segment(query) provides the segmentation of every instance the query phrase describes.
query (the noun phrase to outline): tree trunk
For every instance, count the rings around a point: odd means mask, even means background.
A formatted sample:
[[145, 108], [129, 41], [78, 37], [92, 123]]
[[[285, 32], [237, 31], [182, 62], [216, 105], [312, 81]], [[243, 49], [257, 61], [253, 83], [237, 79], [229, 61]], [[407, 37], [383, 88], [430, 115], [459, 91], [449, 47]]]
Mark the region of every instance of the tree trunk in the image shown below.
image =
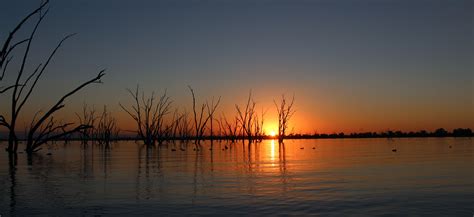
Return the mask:
[[8, 145], [7, 152], [12, 153], [16, 153], [16, 151], [18, 147], [18, 138], [17, 138], [15, 133], [14, 130], [10, 130], [9, 133]]

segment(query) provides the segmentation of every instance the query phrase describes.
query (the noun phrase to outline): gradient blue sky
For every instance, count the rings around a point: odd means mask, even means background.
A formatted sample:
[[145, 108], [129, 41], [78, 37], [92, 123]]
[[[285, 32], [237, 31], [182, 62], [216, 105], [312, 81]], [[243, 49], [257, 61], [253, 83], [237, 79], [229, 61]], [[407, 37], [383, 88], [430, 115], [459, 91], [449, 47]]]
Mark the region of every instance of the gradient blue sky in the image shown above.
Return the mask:
[[[192, 85], [201, 100], [220, 95], [223, 99], [220, 111], [233, 116], [235, 103], [242, 103], [251, 88], [259, 107], [269, 109], [267, 117], [268, 129], [275, 127], [273, 100], [283, 94], [295, 94], [297, 111], [294, 123], [295, 132], [377, 131], [389, 129], [409, 130], [462, 127], [474, 127], [474, 95], [473, 78], [474, 42], [473, 1], [403, 0], [398, 1], [386, 0], [303, 0], [287, 1], [271, 0], [243, 1], [232, 0], [106, 1], [83, 0], [69, 1], [52, 0], [50, 4], [50, 13], [40, 29], [37, 41], [33, 48], [32, 62], [36, 63], [47, 54], [64, 35], [78, 32], [77, 36], [67, 42], [58, 54], [25, 113], [37, 108], [44, 108], [72, 86], [92, 76], [101, 68], [107, 68], [104, 84], [91, 87], [70, 100], [67, 109], [61, 113], [67, 118], [84, 102], [100, 107], [105, 104], [113, 110], [125, 129], [129, 120], [118, 107], [118, 102], [126, 103], [131, 102], [124, 88], [133, 88], [139, 83], [146, 91], [167, 89], [177, 106], [190, 108], [191, 102], [186, 85]], [[19, 0], [3, 2], [0, 16], [0, 36], [2, 40], [20, 19], [38, 5], [41, 1]], [[1, 109], [6, 110], [7, 106], [2, 102]]]

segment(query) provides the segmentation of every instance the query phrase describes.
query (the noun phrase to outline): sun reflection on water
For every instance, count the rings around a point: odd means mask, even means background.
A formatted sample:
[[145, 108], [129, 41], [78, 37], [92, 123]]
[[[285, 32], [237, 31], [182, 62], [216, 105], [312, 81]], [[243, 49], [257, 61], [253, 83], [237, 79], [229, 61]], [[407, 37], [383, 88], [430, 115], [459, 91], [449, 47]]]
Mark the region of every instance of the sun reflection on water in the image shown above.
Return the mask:
[[270, 147], [271, 147], [270, 152], [270, 159], [272, 162], [272, 166], [274, 166], [275, 158], [275, 140], [271, 140]]

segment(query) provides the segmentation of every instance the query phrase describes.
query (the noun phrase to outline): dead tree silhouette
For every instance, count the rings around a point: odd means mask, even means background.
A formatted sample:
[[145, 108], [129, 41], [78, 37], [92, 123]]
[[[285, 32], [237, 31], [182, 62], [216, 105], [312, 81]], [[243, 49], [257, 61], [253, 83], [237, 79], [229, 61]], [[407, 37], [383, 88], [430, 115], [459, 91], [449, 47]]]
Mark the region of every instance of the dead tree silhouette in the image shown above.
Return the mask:
[[166, 129], [167, 135], [167, 139], [173, 140], [176, 139], [180, 137], [179, 135], [180, 131], [179, 128], [182, 122], [187, 114], [186, 112], [180, 113], [178, 109], [175, 109], [174, 113], [173, 111], [173, 117], [171, 121], [167, 126], [167, 131]]
[[91, 140], [93, 139], [94, 129], [96, 125], [95, 122], [97, 118], [95, 108], [91, 107], [84, 103], [82, 109], [82, 113], [76, 113], [76, 117], [78, 118], [79, 122], [79, 124], [83, 125], [92, 126], [89, 128], [85, 128], [80, 130], [79, 133], [79, 137], [81, 141], [81, 143], [85, 145], [86, 144]]
[[165, 121], [165, 117], [169, 112], [172, 102], [166, 91], [163, 94], [155, 104], [155, 96], [153, 91], [150, 97], [146, 97], [144, 91], [140, 92], [138, 84], [134, 93], [131, 89], [127, 89], [128, 93], [130, 94], [134, 101], [135, 105], [132, 105], [132, 109], [128, 109], [119, 102], [120, 107], [132, 117], [136, 123], [137, 127], [136, 131], [139, 138], [143, 141], [145, 145], [150, 146], [155, 145], [157, 141], [161, 141], [163, 140], [166, 128], [164, 121]]
[[236, 141], [238, 137], [239, 127], [239, 120], [237, 116], [236, 118], [235, 116], [233, 124], [232, 122], [228, 122], [226, 118], [224, 118], [226, 129], [228, 130], [228, 134], [230, 137], [231, 142], [235, 142]]
[[[199, 115], [196, 106], [196, 100], [194, 90], [190, 87], [192, 86], [188, 86], [189, 89], [192, 95], [193, 101], [193, 109], [194, 121], [195, 141], [195, 145], [197, 150], [201, 140], [203, 139], [206, 126], [208, 122], [213, 116], [213, 115], [217, 108], [220, 102], [221, 97], [220, 96], [215, 104], [213, 100], [211, 105], [207, 101], [206, 103], [201, 105], [201, 110], [200, 108]], [[205, 118], [204, 114], [206, 107], [208, 112], [207, 113], [206, 117]]]
[[[18, 70], [14, 79], [14, 83], [3, 88], [1, 88], [1, 92], [12, 91], [10, 104], [11, 102], [10, 121], [6, 120], [4, 114], [0, 115], [0, 125], [8, 129], [8, 146], [6, 150], [10, 153], [16, 153], [18, 148], [18, 138], [16, 133], [17, 121], [24, 106], [28, 102], [38, 83], [44, 74], [46, 69], [59, 49], [66, 40], [76, 34], [71, 34], [64, 37], [57, 45], [49, 55], [45, 62], [37, 65], [31, 73], [27, 74], [25, 67], [27, 64], [31, 46], [39, 26], [48, 13], [48, 9], [43, 11], [49, 2], [45, 1], [36, 9], [25, 17], [13, 30], [6, 39], [0, 52], [0, 67], [2, 71], [1, 81], [7, 73], [7, 69], [9, 64], [13, 57], [10, 56], [11, 52], [16, 49], [19, 45], [26, 44], [26, 48], [24, 49]], [[40, 146], [50, 141], [61, 138], [90, 127], [86, 125], [80, 125], [70, 128], [75, 124], [71, 123], [62, 123], [55, 120], [53, 116], [55, 113], [65, 107], [64, 102], [70, 97], [87, 86], [94, 83], [101, 83], [101, 79], [105, 74], [102, 69], [95, 77], [81, 84], [64, 95], [44, 113], [40, 112], [36, 112], [35, 116], [32, 120], [26, 136], [26, 147], [25, 151], [30, 154], [41, 149]], [[15, 35], [22, 27], [26, 22], [32, 19], [35, 14], [39, 16], [27, 38], [12, 44]]]
[[247, 137], [248, 141], [252, 141], [253, 135], [254, 120], [256, 115], [255, 108], [256, 104], [253, 100], [252, 97], [252, 92], [250, 91], [249, 93], [247, 102], [245, 106], [245, 110], [243, 110], [237, 105], [235, 105], [237, 112], [237, 119], [240, 125], [240, 128], [242, 137]]
[[294, 94], [289, 104], [286, 100], [285, 95], [284, 96], [283, 94], [281, 99], [278, 104], [274, 99], [274, 103], [277, 110], [278, 116], [278, 137], [280, 142], [283, 142], [284, 138], [286, 135], [286, 129], [288, 128], [288, 124], [291, 118], [294, 114], [295, 112], [293, 108], [294, 102]]
[[177, 132], [177, 137], [181, 139], [183, 141], [188, 138], [191, 137], [192, 131], [191, 122], [188, 117], [188, 113], [189, 112], [185, 111], [181, 114], [181, 118], [176, 122]]
[[214, 138], [213, 129], [214, 117], [213, 119], [214, 113], [220, 101], [220, 96], [218, 100], [215, 105], [214, 98], [215, 97], [213, 97], [210, 104], [209, 103], [207, 100], [206, 103], [207, 112], [209, 116], [210, 130], [209, 137], [212, 141]]
[[254, 136], [256, 140], [260, 142], [261, 141], [263, 140], [264, 134], [263, 129], [266, 111], [263, 111], [263, 108], [260, 115], [261, 116], [255, 115], [254, 124]]
[[102, 113], [99, 118], [99, 120], [97, 126], [94, 130], [94, 136], [100, 145], [103, 145], [108, 146], [111, 142], [112, 141], [118, 138], [119, 132], [120, 131], [117, 125], [117, 123], [116, 119], [112, 116], [111, 112], [108, 111], [106, 106], [104, 106]]

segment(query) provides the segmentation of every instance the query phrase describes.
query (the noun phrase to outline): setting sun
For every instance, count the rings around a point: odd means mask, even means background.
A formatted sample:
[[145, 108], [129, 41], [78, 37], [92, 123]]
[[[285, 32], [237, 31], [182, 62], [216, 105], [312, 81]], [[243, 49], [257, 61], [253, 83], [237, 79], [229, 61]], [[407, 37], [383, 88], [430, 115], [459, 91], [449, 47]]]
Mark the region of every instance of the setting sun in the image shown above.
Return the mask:
[[273, 130], [272, 131], [271, 130], [269, 134], [271, 137], [275, 137], [276, 136], [276, 132]]

